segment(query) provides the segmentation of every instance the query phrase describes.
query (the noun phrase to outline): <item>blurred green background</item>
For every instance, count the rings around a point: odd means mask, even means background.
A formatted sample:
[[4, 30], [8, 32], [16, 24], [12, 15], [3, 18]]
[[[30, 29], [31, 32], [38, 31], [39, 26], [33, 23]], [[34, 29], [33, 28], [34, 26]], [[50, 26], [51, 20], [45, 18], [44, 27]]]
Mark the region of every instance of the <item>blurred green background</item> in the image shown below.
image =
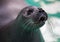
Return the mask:
[[45, 25], [42, 27], [41, 26], [41, 31], [43, 36], [45, 40], [45, 42], [60, 42], [60, 0], [25, 0], [26, 2], [27, 3], [32, 6], [36, 6], [42, 8], [47, 12], [48, 16], [48, 20], [47, 20]]

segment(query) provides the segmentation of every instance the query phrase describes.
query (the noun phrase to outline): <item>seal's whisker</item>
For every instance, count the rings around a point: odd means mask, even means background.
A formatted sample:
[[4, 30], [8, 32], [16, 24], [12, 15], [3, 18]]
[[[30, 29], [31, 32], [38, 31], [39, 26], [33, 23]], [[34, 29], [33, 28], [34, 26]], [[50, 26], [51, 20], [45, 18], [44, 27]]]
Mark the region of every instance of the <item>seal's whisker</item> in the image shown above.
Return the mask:
[[25, 24], [27, 19], [23, 22]]
[[28, 26], [30, 26], [30, 22], [31, 23], [30, 21], [25, 27], [25, 29], [28, 29]]
[[27, 21], [23, 24], [24, 26], [29, 23], [29, 20]]
[[34, 24], [29, 24], [29, 26], [28, 30], [32, 29], [33, 25]]

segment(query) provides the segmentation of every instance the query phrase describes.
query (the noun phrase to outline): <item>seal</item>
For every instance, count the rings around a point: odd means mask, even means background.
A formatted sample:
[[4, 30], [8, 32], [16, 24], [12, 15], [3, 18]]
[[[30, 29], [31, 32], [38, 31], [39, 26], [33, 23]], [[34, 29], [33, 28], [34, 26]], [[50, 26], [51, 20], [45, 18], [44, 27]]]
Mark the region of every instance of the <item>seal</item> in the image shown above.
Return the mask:
[[33, 6], [28, 6], [24, 8], [20, 11], [20, 12], [16, 19], [12, 22], [11, 22], [10, 26], [9, 24], [6, 26], [2, 28], [7, 28], [3, 30], [1, 30], [1, 34], [0, 32], [1, 36], [1, 42], [44, 42], [44, 40], [42, 36], [41, 31], [38, 29], [44, 25], [48, 17], [46, 12], [41, 8], [40, 8]]
[[18, 23], [20, 21], [22, 23], [20, 23], [23, 28], [27, 30], [28, 28], [28, 30], [32, 29], [30, 30], [36, 29], [44, 25], [46, 20], [47, 20], [48, 16], [47, 18], [47, 14], [42, 8], [38, 8], [34, 6], [28, 6], [30, 7], [26, 7], [23, 9], [22, 10], [18, 16], [17, 19], [18, 21], [19, 19]]

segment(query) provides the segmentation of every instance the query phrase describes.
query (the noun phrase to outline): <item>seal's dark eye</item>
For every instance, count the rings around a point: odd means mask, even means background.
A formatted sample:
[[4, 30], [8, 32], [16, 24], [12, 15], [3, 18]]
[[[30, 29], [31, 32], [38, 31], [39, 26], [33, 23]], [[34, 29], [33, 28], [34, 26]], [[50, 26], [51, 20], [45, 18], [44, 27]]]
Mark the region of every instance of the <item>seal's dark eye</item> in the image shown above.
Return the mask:
[[31, 12], [32, 14], [34, 10], [33, 9], [29, 9], [27, 12], [27, 15], [31, 15]]

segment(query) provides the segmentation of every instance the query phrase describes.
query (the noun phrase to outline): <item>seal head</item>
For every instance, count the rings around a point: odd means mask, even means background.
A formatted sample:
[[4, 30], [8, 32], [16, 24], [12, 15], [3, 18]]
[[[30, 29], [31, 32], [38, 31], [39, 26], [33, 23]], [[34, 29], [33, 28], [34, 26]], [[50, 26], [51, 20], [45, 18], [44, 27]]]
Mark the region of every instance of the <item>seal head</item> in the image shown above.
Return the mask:
[[38, 28], [44, 25], [46, 20], [47, 20], [48, 17], [46, 12], [41, 8], [40, 8], [33, 6], [29, 6], [24, 8], [23, 8], [19, 14], [18, 17], [17, 17], [20, 22], [20, 24], [24, 29], [29, 30], [33, 30]]

